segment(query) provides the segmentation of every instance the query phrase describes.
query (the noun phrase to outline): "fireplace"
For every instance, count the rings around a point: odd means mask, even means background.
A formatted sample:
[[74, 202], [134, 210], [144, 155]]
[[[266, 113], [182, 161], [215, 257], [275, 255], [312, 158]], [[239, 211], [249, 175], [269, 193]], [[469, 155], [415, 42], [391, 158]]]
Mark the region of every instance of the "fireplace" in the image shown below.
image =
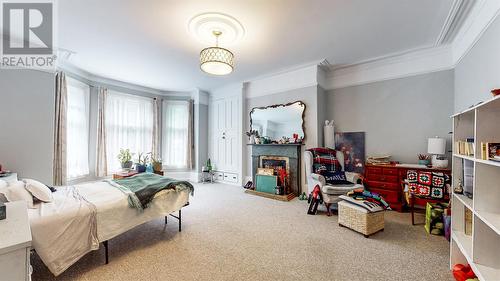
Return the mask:
[[280, 184], [286, 187], [286, 195], [292, 194], [296, 196], [300, 195], [300, 178], [301, 144], [252, 144], [252, 161], [253, 181], [255, 184], [258, 170], [263, 168], [272, 169], [274, 174], [280, 178], [280, 176], [286, 175], [284, 184], [280, 182]]

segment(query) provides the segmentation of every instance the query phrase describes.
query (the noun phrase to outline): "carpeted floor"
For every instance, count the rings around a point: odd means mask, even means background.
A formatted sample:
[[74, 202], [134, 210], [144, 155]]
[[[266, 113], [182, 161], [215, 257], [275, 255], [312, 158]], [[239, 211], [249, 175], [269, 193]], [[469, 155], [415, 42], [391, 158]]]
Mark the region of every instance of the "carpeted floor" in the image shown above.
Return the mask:
[[442, 237], [428, 235], [422, 226], [411, 226], [408, 214], [386, 212], [385, 230], [366, 239], [362, 235], [338, 226], [336, 216], [328, 217], [322, 213], [315, 216], [306, 215], [307, 202], [302, 201], [282, 202], [245, 194], [241, 188], [222, 184], [197, 184], [195, 194], [190, 206], [183, 209], [183, 232], [177, 232], [177, 221], [170, 219], [166, 229], [162, 218], [142, 225], [109, 241], [111, 263], [104, 265], [104, 248], [88, 254], [57, 278], [53, 277], [36, 255], [32, 260], [34, 271], [32, 280], [229, 280], [445, 280], [453, 280], [449, 268], [449, 243]]

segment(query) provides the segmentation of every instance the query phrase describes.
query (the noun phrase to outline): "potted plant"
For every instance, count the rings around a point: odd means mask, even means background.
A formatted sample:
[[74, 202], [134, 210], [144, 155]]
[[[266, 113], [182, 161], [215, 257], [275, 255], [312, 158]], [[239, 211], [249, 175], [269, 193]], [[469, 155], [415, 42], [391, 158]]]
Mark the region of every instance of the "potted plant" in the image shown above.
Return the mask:
[[147, 165], [149, 160], [149, 156], [148, 155], [141, 152], [141, 153], [138, 154], [138, 156], [136, 164], [136, 170], [138, 173], [142, 173], [146, 171]]
[[256, 130], [250, 130], [250, 131], [245, 133], [249, 138], [249, 140], [251, 144], [255, 144], [256, 143], [255, 138], [259, 137], [258, 131]]
[[156, 158], [152, 156], [151, 155], [151, 159], [152, 167], [154, 172], [160, 172], [162, 169], [162, 160], [160, 158]]
[[120, 152], [117, 157], [118, 157], [119, 162], [120, 160], [121, 168], [125, 171], [126, 171], [130, 170], [133, 164], [132, 159], [132, 154], [129, 149], [122, 149], [124, 148], [120, 149]]

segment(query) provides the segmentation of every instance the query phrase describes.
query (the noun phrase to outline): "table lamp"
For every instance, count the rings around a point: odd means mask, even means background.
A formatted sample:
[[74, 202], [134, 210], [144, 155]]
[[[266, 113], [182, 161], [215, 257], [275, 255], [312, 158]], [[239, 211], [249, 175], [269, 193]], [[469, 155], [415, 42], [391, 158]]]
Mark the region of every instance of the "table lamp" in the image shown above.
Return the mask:
[[433, 155], [432, 156], [432, 165], [433, 167], [442, 168], [447, 168], [448, 166], [448, 160], [443, 157], [439, 157], [439, 155], [444, 155], [446, 152], [446, 140], [442, 138], [440, 138], [436, 136], [436, 137], [428, 139], [428, 153]]

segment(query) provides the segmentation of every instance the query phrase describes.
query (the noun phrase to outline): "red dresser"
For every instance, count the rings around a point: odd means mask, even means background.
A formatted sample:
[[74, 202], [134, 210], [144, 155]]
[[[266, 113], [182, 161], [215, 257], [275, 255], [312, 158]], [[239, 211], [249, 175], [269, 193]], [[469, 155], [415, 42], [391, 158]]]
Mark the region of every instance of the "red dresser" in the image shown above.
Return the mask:
[[450, 174], [450, 169], [444, 169], [428, 168], [388, 165], [376, 165], [366, 164], [365, 173], [365, 179], [364, 183], [366, 188], [371, 191], [378, 193], [388, 202], [392, 209], [401, 212], [403, 208], [403, 198], [402, 181], [406, 178], [407, 170], [414, 170], [419, 171], [424, 170], [438, 172], [442, 172], [446, 174]]

